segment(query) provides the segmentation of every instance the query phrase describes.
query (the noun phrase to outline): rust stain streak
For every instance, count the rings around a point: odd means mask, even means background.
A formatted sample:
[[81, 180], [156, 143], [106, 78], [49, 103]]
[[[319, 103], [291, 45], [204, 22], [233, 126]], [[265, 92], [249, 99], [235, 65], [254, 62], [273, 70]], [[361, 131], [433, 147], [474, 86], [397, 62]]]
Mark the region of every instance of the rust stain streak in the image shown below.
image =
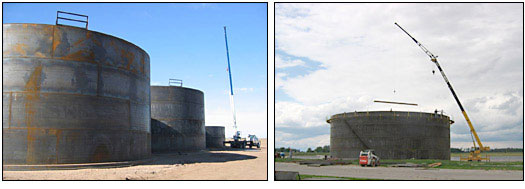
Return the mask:
[[94, 63], [94, 59], [95, 55], [91, 50], [87, 56], [84, 55], [85, 51], [81, 50], [78, 50], [77, 52], [71, 53], [64, 57], [59, 59], [69, 60], [85, 62], [92, 63]]
[[146, 55], [143, 55], [141, 59], [141, 68], [140, 66], [141, 70], [140, 70], [143, 75], [145, 75], [144, 71], [145, 63], [145, 57], [144, 56]]
[[26, 56], [27, 54], [25, 48], [26, 50], [27, 46], [26, 44], [18, 43], [17, 43], [14, 48], [14, 50], [23, 56]]
[[34, 158], [32, 154], [34, 151], [34, 147], [35, 139], [33, 131], [35, 130], [30, 128], [35, 126], [33, 126], [33, 120], [35, 116], [36, 111], [34, 107], [34, 103], [39, 99], [40, 86], [42, 73], [42, 65], [38, 65], [32, 73], [28, 81], [25, 86], [25, 91], [29, 92], [26, 94], [25, 105], [25, 119], [27, 130], [27, 146], [26, 163], [30, 163], [34, 162]]
[[60, 139], [62, 131], [63, 130], [57, 129], [52, 129], [52, 130], [56, 137], [55, 152], [55, 163], [59, 164], [59, 155]]
[[126, 70], [130, 70], [131, 65], [133, 62], [134, 54], [132, 52], [123, 50], [122, 48], [121, 51], [121, 58], [127, 60]]
[[53, 34], [52, 51], [52, 58], [54, 55], [54, 53], [56, 49], [61, 42], [60, 39], [61, 41], [61, 35], [57, 30], [56, 32], [56, 27], [57, 26], [53, 27]]

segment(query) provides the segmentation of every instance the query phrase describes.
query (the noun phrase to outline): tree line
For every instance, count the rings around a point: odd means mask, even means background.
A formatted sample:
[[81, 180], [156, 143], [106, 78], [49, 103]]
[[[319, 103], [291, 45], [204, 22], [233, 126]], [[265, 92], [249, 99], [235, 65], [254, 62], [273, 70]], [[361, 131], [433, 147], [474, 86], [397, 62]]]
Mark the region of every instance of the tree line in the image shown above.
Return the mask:
[[[523, 152], [523, 148], [497, 148], [493, 149], [490, 149], [489, 153], [490, 152]], [[451, 153], [458, 153], [465, 152], [469, 152], [470, 148], [451, 148]]]
[[[326, 146], [319, 146], [314, 149], [313, 149], [309, 147], [306, 151], [307, 152], [313, 152], [320, 153], [324, 152], [329, 153], [330, 151], [330, 146], [328, 145], [324, 145]], [[277, 152], [289, 152], [290, 150], [290, 148], [281, 147], [274, 150]], [[292, 152], [303, 152], [299, 149], [296, 149], [292, 148]]]

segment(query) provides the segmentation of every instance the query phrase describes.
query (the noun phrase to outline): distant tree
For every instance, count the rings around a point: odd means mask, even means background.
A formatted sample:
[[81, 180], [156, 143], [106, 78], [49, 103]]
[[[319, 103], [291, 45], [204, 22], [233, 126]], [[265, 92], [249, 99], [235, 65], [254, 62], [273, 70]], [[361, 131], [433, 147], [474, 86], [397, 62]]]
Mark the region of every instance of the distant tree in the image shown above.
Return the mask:
[[323, 145], [323, 151], [321, 152], [330, 152], [330, 146], [329, 145], [325, 145], [324, 147]]
[[313, 151], [310, 147], [309, 149], [308, 147], [307, 152], [313, 152]]
[[458, 148], [451, 148], [450, 151], [451, 149], [451, 153], [458, 153], [462, 152], [462, 150]]
[[322, 152], [323, 150], [323, 148], [319, 146], [320, 147], [317, 147], [314, 151], [318, 153]]

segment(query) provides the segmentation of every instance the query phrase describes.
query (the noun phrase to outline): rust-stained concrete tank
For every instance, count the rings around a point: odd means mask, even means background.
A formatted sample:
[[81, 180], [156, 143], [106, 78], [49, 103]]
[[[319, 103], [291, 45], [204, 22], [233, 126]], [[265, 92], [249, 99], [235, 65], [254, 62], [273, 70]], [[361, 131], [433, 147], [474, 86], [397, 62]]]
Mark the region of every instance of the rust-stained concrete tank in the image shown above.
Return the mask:
[[204, 150], [206, 146], [205, 130], [204, 101], [204, 95], [202, 91], [178, 86], [151, 86], [151, 91], [152, 147], [153, 152], [188, 151]]
[[224, 143], [225, 139], [225, 127], [223, 126], [207, 126], [205, 127], [206, 133], [206, 148], [220, 148], [224, 147], [223, 141]]
[[374, 111], [370, 112], [353, 112], [333, 115], [328, 121], [331, 125], [330, 130], [330, 152], [332, 157], [347, 159], [357, 159], [361, 150], [370, 149], [374, 149], [377, 155], [382, 159], [437, 159], [450, 160], [450, 125], [452, 122], [449, 117], [441, 114], [433, 113], [411, 112], [385, 111]]
[[144, 50], [124, 40], [105, 34], [75, 27], [38, 24], [3, 24], [3, 164], [56, 164], [102, 162], [134, 160], [150, 157], [150, 97], [149, 56]]

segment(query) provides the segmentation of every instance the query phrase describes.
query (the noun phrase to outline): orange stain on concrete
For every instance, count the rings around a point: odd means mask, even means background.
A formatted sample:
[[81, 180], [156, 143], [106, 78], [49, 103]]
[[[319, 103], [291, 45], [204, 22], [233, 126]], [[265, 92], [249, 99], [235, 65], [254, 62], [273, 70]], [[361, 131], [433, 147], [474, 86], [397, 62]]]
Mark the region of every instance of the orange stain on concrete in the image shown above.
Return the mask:
[[55, 29], [53, 33], [53, 39], [52, 48], [53, 52], [55, 51], [58, 46], [61, 42], [61, 33]]
[[35, 55], [36, 56], [41, 58], [45, 58], [45, 55], [40, 52], [36, 52]]
[[14, 46], [14, 51], [22, 55], [22, 56], [26, 56], [26, 53], [27, 55], [25, 48], [26, 50], [27, 46], [26, 44], [18, 43]]
[[35, 161], [33, 156], [35, 139], [34, 135], [36, 134], [34, 130], [34, 122], [33, 120], [35, 116], [36, 111], [34, 107], [35, 101], [39, 100], [39, 96], [41, 85], [40, 86], [42, 75], [42, 65], [38, 65], [31, 74], [30, 77], [25, 86], [26, 95], [25, 104], [25, 119], [27, 130], [27, 146], [26, 163], [31, 163]]
[[130, 70], [131, 66], [132, 62], [133, 64], [134, 57], [134, 53], [130, 52], [131, 51], [126, 51], [122, 49], [121, 50], [121, 58], [125, 60], [127, 60], [126, 70]]
[[141, 73], [145, 75], [144, 71], [145, 63], [145, 57], [144, 56], [146, 55], [143, 55], [141, 59], [141, 64], [140, 69]]
[[60, 145], [58, 144], [60, 144], [60, 140], [62, 132], [62, 130], [58, 129], [49, 129], [49, 133], [47, 134], [51, 135], [55, 135], [56, 136], [55, 151], [55, 163], [59, 163], [59, 150], [58, 150]]
[[94, 59], [95, 55], [94, 52], [90, 51], [86, 53], [84, 50], [78, 50], [77, 52], [71, 53], [66, 56], [62, 58], [61, 59], [77, 61], [85, 62], [94, 63]]

